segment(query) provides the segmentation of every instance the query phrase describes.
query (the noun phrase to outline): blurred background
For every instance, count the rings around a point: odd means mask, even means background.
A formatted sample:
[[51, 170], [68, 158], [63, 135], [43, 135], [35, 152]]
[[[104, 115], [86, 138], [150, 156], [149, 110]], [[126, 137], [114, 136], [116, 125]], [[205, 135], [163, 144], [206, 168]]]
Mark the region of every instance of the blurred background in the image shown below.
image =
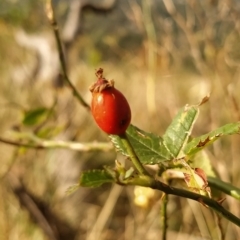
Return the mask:
[[[76, 99], [69, 88], [64, 86], [60, 71], [60, 65], [54, 35], [45, 13], [45, 0], [0, 0], [0, 154], [1, 158], [0, 177], [0, 239], [22, 240], [35, 239], [42, 240], [49, 239], [66, 240], [71, 239], [102, 240], [160, 239], [162, 225], [160, 215], [162, 193], [144, 190], [140, 188], [105, 185], [95, 189], [82, 188], [70, 195], [65, 194], [68, 188], [77, 183], [81, 171], [109, 165], [113, 166], [116, 158], [121, 159], [113, 149], [102, 151], [77, 151], [65, 149], [29, 149], [2, 143], [4, 139], [24, 143], [38, 140], [69, 141], [84, 143], [90, 143], [95, 141], [109, 143], [108, 137], [98, 129], [89, 112]], [[132, 109], [132, 123], [143, 130], [162, 135], [178, 110], [186, 104], [196, 104], [204, 97], [210, 94], [210, 100], [201, 107], [200, 115], [193, 130], [193, 135], [198, 136], [230, 122], [240, 121], [239, 103], [240, 73], [240, 2], [236, 0], [114, 0], [54, 0], [53, 4], [64, 48], [69, 78], [86, 101], [90, 104], [91, 96], [89, 86], [96, 80], [95, 70], [102, 66], [106, 79], [114, 79], [117, 88], [122, 91], [129, 101]], [[219, 230], [216, 226], [216, 216], [208, 209], [192, 201], [170, 196], [168, 210], [168, 229], [169, 239], [220, 239]], [[240, 185], [238, 163], [240, 159], [240, 136], [230, 136], [215, 143], [207, 152], [214, 167], [222, 180], [230, 182], [236, 186]], [[28, 123], [24, 122], [26, 113], [35, 109], [51, 109], [51, 113], [40, 122]], [[239, 229], [223, 219], [223, 229], [226, 234], [225, 239], [240, 239]], [[240, 211], [238, 202], [228, 197], [223, 205], [239, 217]]]

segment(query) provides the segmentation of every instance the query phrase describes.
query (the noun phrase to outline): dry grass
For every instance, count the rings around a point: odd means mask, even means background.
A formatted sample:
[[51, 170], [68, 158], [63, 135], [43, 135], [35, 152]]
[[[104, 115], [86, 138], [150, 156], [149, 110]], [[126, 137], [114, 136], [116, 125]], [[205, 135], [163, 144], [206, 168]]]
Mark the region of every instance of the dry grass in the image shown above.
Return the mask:
[[[239, 121], [239, 107], [240, 97], [238, 93], [240, 86], [237, 56], [232, 56], [234, 49], [229, 46], [237, 31], [223, 33], [222, 45], [217, 47], [217, 40], [210, 45], [203, 45], [212, 55], [206, 57], [204, 63], [207, 70], [202, 72], [192, 68], [196, 59], [192, 58], [190, 51], [186, 52], [191, 46], [182, 33], [176, 38], [170, 29], [159, 29], [160, 24], [172, 25], [174, 21], [169, 16], [165, 17], [156, 11], [149, 16], [145, 15], [149, 9], [145, 2], [145, 11], [137, 2], [131, 5], [129, 0], [130, 6], [118, 4], [123, 10], [96, 16], [90, 11], [86, 17], [89, 21], [85, 27], [85, 31], [74, 44], [69, 53], [69, 76], [86, 101], [90, 101], [90, 93], [87, 88], [95, 79], [94, 73], [97, 67], [103, 67], [107, 78], [114, 79], [118, 88], [123, 91], [130, 103], [133, 115], [132, 123], [142, 129], [162, 135], [179, 108], [188, 103], [195, 104], [211, 92], [210, 101], [202, 106], [200, 115], [193, 132], [197, 136], [230, 122]], [[41, 224], [32, 221], [29, 211], [32, 199], [44, 201], [43, 209], [52, 211], [55, 218], [65, 223], [59, 223], [60, 229], [64, 224], [72, 234], [72, 239], [102, 240], [160, 239], [161, 229], [160, 217], [161, 193], [156, 193], [145, 209], [134, 204], [133, 187], [103, 186], [97, 189], [80, 189], [70, 197], [65, 194], [67, 188], [78, 181], [78, 176], [82, 170], [101, 167], [106, 164], [113, 165], [117, 156], [115, 152], [79, 153], [68, 150], [35, 150], [17, 149], [8, 145], [0, 144], [1, 167], [0, 172], [1, 181], [0, 188], [2, 199], [0, 203], [0, 227], [1, 239], [19, 239], [23, 240], [34, 239], [49, 239], [43, 232]], [[30, 132], [34, 129], [20, 125], [24, 110], [42, 106], [51, 107], [56, 96], [58, 100], [53, 118], [47, 123], [49, 127], [59, 126], [63, 129], [54, 139], [73, 140], [81, 142], [96, 141], [108, 141], [107, 136], [99, 131], [88, 112], [79, 104], [67, 88], [54, 88], [51, 79], [44, 81], [28, 78], [29, 69], [33, 68], [37, 60], [35, 53], [18, 46], [14, 38], [17, 28], [4, 20], [0, 20], [1, 37], [0, 52], [2, 59], [0, 67], [1, 74], [0, 91], [0, 124], [1, 136], [11, 138], [13, 129]], [[210, 210], [191, 201], [171, 196], [168, 209], [169, 219], [169, 239], [220, 239], [216, 216]], [[213, 165], [223, 180], [232, 182], [235, 187], [239, 185], [238, 163], [240, 154], [240, 136], [231, 136], [221, 140], [208, 150]], [[91, 28], [98, 22], [111, 21], [117, 22], [117, 15], [129, 22], [129, 28], [119, 27], [119, 35], [114, 27], [109, 31], [105, 28], [96, 30], [96, 38]], [[227, 221], [222, 220], [227, 239], [240, 239], [240, 231]], [[234, 214], [239, 215], [239, 203], [227, 197], [224, 204]], [[19, 202], [20, 193], [17, 189], [29, 196], [24, 209]], [[201, 41], [195, 31], [193, 36], [202, 43], [208, 43], [203, 35]], [[145, 25], [148, 21], [153, 24], [148, 33]], [[44, 34], [51, 35], [48, 26], [44, 26]], [[178, 61], [192, 61], [190, 66]], [[231, 60], [234, 64], [228, 65], [226, 57]], [[33, 211], [37, 211], [37, 206], [33, 206]], [[223, 18], [221, 24], [227, 24]], [[128, 47], [128, 35], [131, 40]], [[135, 40], [137, 47], [133, 48]], [[182, 49], [177, 46], [182, 44]]]

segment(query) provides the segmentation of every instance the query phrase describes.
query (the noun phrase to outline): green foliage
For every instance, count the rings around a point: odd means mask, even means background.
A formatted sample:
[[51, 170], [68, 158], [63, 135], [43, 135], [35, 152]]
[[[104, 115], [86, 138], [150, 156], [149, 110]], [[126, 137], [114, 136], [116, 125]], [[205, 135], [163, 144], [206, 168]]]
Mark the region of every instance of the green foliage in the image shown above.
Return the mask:
[[184, 150], [185, 154], [189, 156], [191, 156], [195, 154], [199, 151], [203, 149], [204, 147], [208, 146], [221, 137], [234, 134], [239, 134], [240, 132], [240, 122], [235, 122], [237, 123], [231, 123], [223, 126], [209, 133], [199, 137], [195, 138], [192, 139], [186, 146]]
[[[132, 125], [131, 124], [127, 130], [126, 135], [138, 158], [143, 165], [150, 164], [160, 164], [164, 162], [165, 168], [170, 170], [164, 174], [165, 179], [174, 178], [182, 178], [186, 183], [189, 190], [197, 193], [211, 197], [211, 192], [208, 186], [207, 176], [216, 177], [209, 158], [205, 151], [201, 151], [205, 147], [211, 144], [218, 139], [223, 136], [234, 134], [239, 134], [240, 122], [228, 124], [200, 137], [194, 138], [189, 141], [189, 138], [198, 115], [200, 105], [209, 99], [205, 97], [199, 105], [188, 106], [188, 105], [181, 109], [174, 118], [163, 136], [163, 137], [155, 135], [156, 134], [146, 132]], [[113, 135], [109, 136], [117, 151], [130, 158], [132, 157], [123, 141], [124, 137]], [[214, 186], [218, 186], [222, 191], [238, 199], [239, 197], [239, 190], [229, 184], [223, 184], [215, 178], [211, 178]], [[90, 176], [86, 175], [87, 180], [83, 182], [89, 182], [91, 187], [91, 180], [94, 186], [98, 186], [98, 183], [94, 184], [99, 175], [100, 184], [110, 181], [105, 176], [106, 172], [104, 171], [103, 173], [99, 172], [94, 177], [92, 176], [93, 172], [89, 172]], [[118, 167], [114, 173], [120, 173]], [[111, 181], [117, 180], [114, 176]], [[132, 178], [129, 179], [129, 185]]]
[[42, 107], [41, 108], [33, 109], [26, 112], [25, 111], [24, 117], [22, 121], [22, 123], [26, 126], [31, 126], [39, 124], [46, 120], [49, 114], [49, 109]]
[[[193, 125], [198, 114], [198, 107], [194, 106], [186, 106], [180, 110], [166, 131], [163, 137], [158, 136], [151, 133], [147, 133], [132, 125], [127, 129], [127, 136], [142, 164], [157, 164], [168, 160], [172, 160], [179, 157], [182, 153], [182, 150], [186, 143], [188, 139], [192, 129]], [[117, 150], [126, 156], [129, 156], [127, 150], [124, 146], [122, 142], [121, 137], [115, 135], [111, 135], [110, 138]]]
[[84, 187], [98, 187], [105, 183], [108, 183], [113, 182], [114, 178], [110, 175], [108, 171], [104, 170], [100, 170], [94, 169], [95, 170], [91, 170], [82, 172], [79, 181], [79, 186]]
[[182, 156], [183, 154], [182, 150], [187, 142], [192, 130], [193, 126], [198, 115], [199, 110], [199, 106], [186, 106], [180, 110], [170, 125], [167, 129], [163, 137], [164, 141], [164, 144], [168, 150], [171, 154], [173, 158], [178, 158]]
[[[163, 139], [162, 138], [151, 133], [148, 133], [132, 125], [130, 125], [126, 132], [129, 140], [134, 149], [142, 164], [154, 164], [171, 159], [171, 155], [166, 148], [163, 143]], [[120, 137], [116, 135], [110, 135], [110, 138], [117, 150], [127, 157], [129, 157], [128, 151], [125, 147], [122, 142], [121, 137]]]

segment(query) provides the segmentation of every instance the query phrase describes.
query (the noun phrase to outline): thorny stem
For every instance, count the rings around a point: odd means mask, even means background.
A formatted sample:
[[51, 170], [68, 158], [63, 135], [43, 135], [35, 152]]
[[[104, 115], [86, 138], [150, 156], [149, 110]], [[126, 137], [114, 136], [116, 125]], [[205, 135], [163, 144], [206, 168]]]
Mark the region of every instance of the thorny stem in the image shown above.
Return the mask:
[[143, 166], [139, 159], [138, 158], [132, 146], [127, 137], [126, 133], [122, 134], [124, 135], [119, 136], [121, 139], [123, 143], [126, 148], [130, 158], [133, 164], [141, 175], [145, 175], [150, 176], [150, 175], [147, 171]]
[[140, 176], [127, 179], [123, 184], [130, 185], [137, 185], [147, 187], [149, 187], [153, 189], [159, 190], [165, 193], [166, 194], [173, 195], [185, 198], [191, 199], [209, 207], [216, 212], [221, 216], [227, 219], [238, 226], [240, 226], [240, 218], [234, 215], [223, 207], [220, 202], [217, 201], [208, 197], [189, 191], [170, 186], [166, 184], [151, 177], [144, 175], [146, 176]]
[[[175, 188], [155, 179], [148, 173], [139, 160], [130, 143], [128, 139], [126, 133], [125, 135], [120, 136], [122, 141], [126, 148], [128, 152], [130, 158], [132, 162], [138, 171], [141, 175], [131, 178], [129, 178], [121, 183], [123, 184], [130, 185], [137, 185], [145, 187], [149, 187], [153, 189], [159, 190], [163, 192], [167, 195], [174, 195], [194, 200], [204, 205], [209, 207], [216, 212], [238, 226], [240, 226], [240, 218], [234, 215], [223, 207], [220, 202], [214, 200], [208, 197], [189, 191], [183, 189]], [[165, 229], [167, 225], [167, 222], [165, 222]], [[167, 205], [167, 199], [165, 203]]]
[[45, 5], [46, 10], [46, 14], [49, 21], [52, 27], [56, 41], [58, 50], [59, 57], [61, 65], [62, 74], [66, 82], [71, 89], [73, 94], [84, 107], [88, 110], [90, 110], [90, 106], [87, 103], [78, 92], [77, 90], [68, 77], [67, 72], [66, 64], [64, 54], [58, 26], [53, 9], [52, 4], [52, 0], [46, 0], [46, 7]]

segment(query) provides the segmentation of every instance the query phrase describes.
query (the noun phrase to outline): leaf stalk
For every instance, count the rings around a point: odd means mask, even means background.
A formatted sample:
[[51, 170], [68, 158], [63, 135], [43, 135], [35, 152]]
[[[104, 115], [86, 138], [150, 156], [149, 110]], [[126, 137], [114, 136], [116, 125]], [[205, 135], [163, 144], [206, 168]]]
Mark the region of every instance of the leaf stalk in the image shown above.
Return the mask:
[[126, 148], [126, 149], [131, 160], [133, 164], [141, 175], [151, 176], [143, 166], [135, 152], [125, 132], [124, 134], [120, 136], [120, 137], [122, 141], [122, 142]]

